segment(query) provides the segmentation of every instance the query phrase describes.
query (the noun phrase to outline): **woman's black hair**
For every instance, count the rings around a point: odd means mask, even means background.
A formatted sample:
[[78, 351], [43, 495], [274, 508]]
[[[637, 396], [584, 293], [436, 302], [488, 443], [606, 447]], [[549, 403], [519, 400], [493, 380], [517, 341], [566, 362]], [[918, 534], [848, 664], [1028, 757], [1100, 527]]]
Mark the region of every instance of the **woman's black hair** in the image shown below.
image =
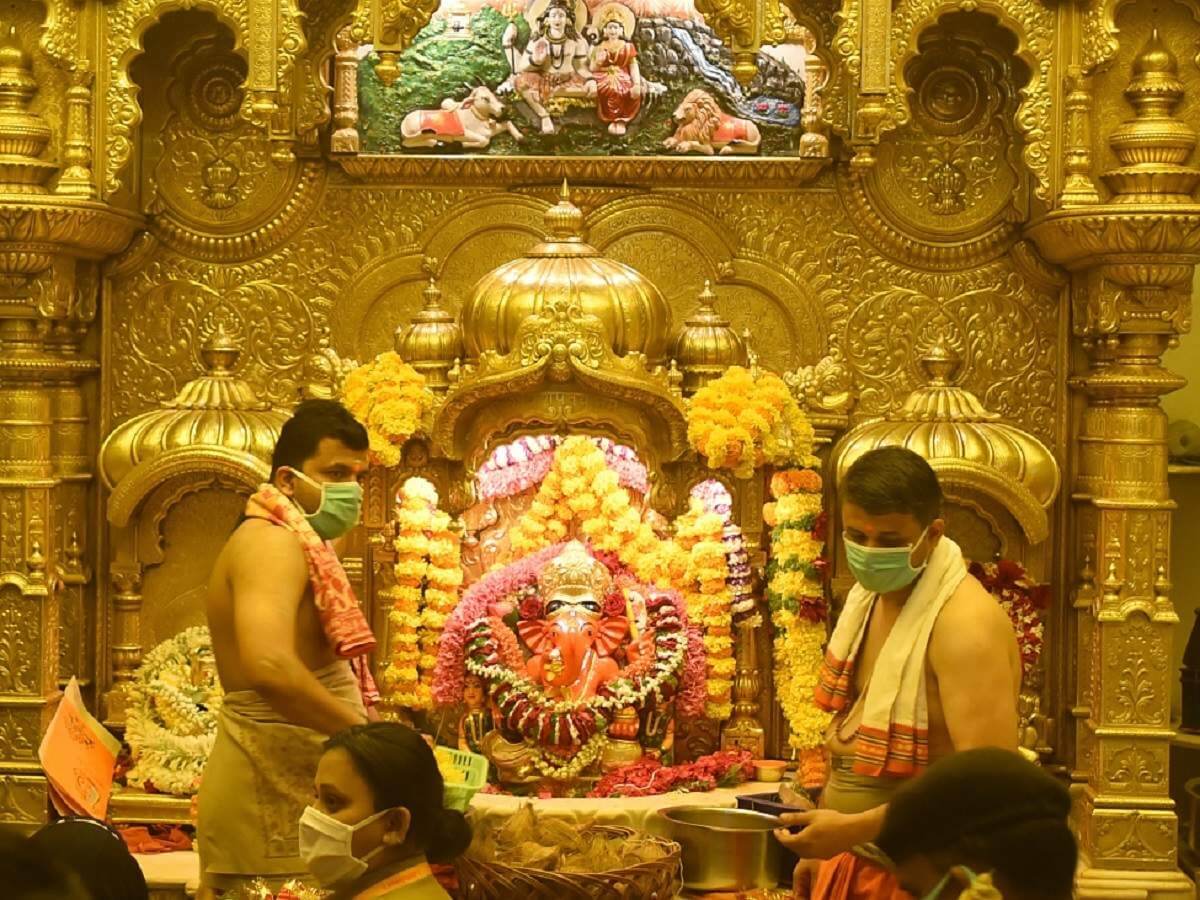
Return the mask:
[[72, 817], [46, 825], [30, 838], [32, 846], [74, 874], [93, 900], [147, 900], [149, 893], [143, 873], [121, 836], [109, 826], [97, 820], [83, 817]]
[[341, 749], [348, 754], [356, 770], [371, 789], [376, 813], [398, 807], [405, 807], [411, 815], [409, 841], [435, 863], [450, 862], [469, 846], [471, 839], [470, 827], [462, 813], [444, 807], [444, 782], [433, 751], [421, 736], [411, 728], [395, 722], [373, 722], [352, 727], [333, 735], [325, 745], [325, 750]]

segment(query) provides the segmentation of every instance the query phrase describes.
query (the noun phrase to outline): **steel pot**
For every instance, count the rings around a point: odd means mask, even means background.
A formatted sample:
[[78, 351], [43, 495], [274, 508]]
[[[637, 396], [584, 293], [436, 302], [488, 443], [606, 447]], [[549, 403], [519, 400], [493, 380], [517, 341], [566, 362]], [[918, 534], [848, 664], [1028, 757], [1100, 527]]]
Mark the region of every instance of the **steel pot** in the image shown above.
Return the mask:
[[696, 891], [743, 891], [777, 886], [783, 849], [771, 832], [781, 824], [777, 818], [753, 811], [740, 809], [682, 806], [660, 810], [653, 829], [681, 845], [684, 888]]

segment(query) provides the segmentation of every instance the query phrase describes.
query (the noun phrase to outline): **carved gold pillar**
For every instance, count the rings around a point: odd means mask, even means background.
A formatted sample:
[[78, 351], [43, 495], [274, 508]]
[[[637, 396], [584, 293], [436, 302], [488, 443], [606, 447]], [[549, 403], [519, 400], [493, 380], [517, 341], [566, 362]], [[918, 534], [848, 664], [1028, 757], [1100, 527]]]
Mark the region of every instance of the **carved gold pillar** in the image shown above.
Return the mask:
[[1193, 128], [1172, 115], [1182, 95], [1175, 58], [1155, 33], [1137, 58], [1127, 96], [1137, 115], [1115, 129], [1108, 139], [1122, 165], [1102, 176], [1113, 194], [1108, 203], [1059, 209], [1031, 227], [1030, 234], [1047, 257], [1071, 270], [1072, 328], [1086, 363], [1071, 382], [1085, 400], [1076, 431], [1077, 458], [1073, 516], [1080, 583], [1073, 599], [1079, 638], [1075, 776], [1081, 783], [1074, 812], [1084, 861], [1078, 884], [1079, 897], [1194, 896], [1191, 882], [1176, 869], [1177, 820], [1168, 791], [1172, 642], [1178, 619], [1169, 597], [1171, 503], [1167, 483], [1166, 418], [1159, 399], [1185, 382], [1162, 367], [1162, 353], [1190, 328], [1190, 291], [1193, 268], [1200, 259], [1200, 205], [1192, 200], [1200, 172], [1185, 165], [1197, 140]]
[[[29, 108], [38, 88], [30, 58], [11, 31], [0, 39], [0, 819], [30, 826], [45, 818], [47, 789], [35, 753], [60, 676], [78, 675], [86, 687], [90, 681], [83, 625], [91, 572], [84, 555], [90, 545], [88, 496], [91, 466], [83, 383], [99, 366], [82, 352], [84, 339], [96, 311], [95, 261], [124, 247], [140, 220], [91, 200], [90, 139], [86, 122], [90, 96], [82, 73], [67, 94], [64, 157], [69, 167], [54, 194], [47, 187], [59, 167], [41, 158], [52, 138], [51, 126]], [[60, 617], [76, 629], [70, 642], [60, 641]]]
[[358, 43], [352, 38], [351, 28], [343, 28], [336, 38], [336, 51], [334, 66], [334, 93], [333, 122], [335, 129], [331, 137], [331, 150], [336, 153], [358, 153], [360, 142], [357, 126], [359, 109], [358, 102]]

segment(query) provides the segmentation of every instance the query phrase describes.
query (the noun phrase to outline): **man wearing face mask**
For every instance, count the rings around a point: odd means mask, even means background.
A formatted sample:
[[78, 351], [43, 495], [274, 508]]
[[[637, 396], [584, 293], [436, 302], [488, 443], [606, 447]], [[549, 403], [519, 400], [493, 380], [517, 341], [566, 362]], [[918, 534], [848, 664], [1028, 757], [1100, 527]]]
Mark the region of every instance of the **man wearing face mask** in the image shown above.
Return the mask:
[[343, 406], [331, 400], [310, 400], [300, 404], [281, 431], [272, 459], [271, 479], [250, 497], [243, 517], [217, 559], [210, 582], [206, 611], [218, 672], [225, 692], [215, 744], [204, 771], [199, 796], [197, 841], [201, 864], [201, 897], [221, 897], [261, 877], [275, 886], [306, 873], [294, 826], [311, 795], [311, 782], [325, 737], [368, 720], [368, 710], [378, 698], [367, 661], [376, 641], [331, 544], [358, 523], [362, 497], [360, 481], [367, 469], [368, 434]]
[[830, 640], [816, 690], [817, 704], [835, 714], [827, 736], [831, 772], [818, 809], [783, 817], [792, 830], [776, 832], [778, 839], [800, 856], [795, 885], [797, 895], [830, 900], [902, 897], [893, 875], [848, 852], [875, 839], [894, 791], [934, 761], [958, 751], [991, 746], [1017, 753], [1020, 658], [1012, 625], [1000, 606], [969, 573], [960, 548], [944, 534], [941, 488], [927, 461], [905, 448], [887, 447], [865, 454], [849, 468], [838, 491], [847, 563], [857, 582], [849, 593]]

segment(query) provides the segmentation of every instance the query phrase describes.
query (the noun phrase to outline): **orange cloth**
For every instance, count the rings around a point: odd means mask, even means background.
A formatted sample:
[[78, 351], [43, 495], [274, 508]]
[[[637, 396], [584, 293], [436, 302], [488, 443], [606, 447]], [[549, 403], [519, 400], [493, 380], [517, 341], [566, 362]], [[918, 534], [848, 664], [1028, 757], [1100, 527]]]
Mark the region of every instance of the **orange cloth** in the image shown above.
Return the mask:
[[[429, 133], [439, 136], [463, 136], [464, 132], [462, 121], [456, 110], [419, 110], [419, 130], [423, 133]], [[462, 106], [469, 108], [471, 102], [467, 101]]]
[[810, 900], [912, 900], [911, 896], [900, 888], [895, 876], [861, 858], [848, 853], [843, 853], [821, 864], [810, 893]]
[[118, 829], [130, 852], [137, 854], [148, 854], [191, 850], [193, 845], [191, 838], [178, 826], [165, 826], [158, 825], [149, 827], [143, 826], [123, 826]]
[[369, 707], [377, 703], [380, 697], [366, 657], [376, 647], [376, 640], [331, 543], [320, 538], [295, 503], [271, 484], [264, 484], [249, 499], [245, 511], [246, 517], [261, 518], [287, 529], [297, 536], [307, 561], [314, 600], [323, 629], [339, 657], [348, 659], [359, 682], [364, 706]]

